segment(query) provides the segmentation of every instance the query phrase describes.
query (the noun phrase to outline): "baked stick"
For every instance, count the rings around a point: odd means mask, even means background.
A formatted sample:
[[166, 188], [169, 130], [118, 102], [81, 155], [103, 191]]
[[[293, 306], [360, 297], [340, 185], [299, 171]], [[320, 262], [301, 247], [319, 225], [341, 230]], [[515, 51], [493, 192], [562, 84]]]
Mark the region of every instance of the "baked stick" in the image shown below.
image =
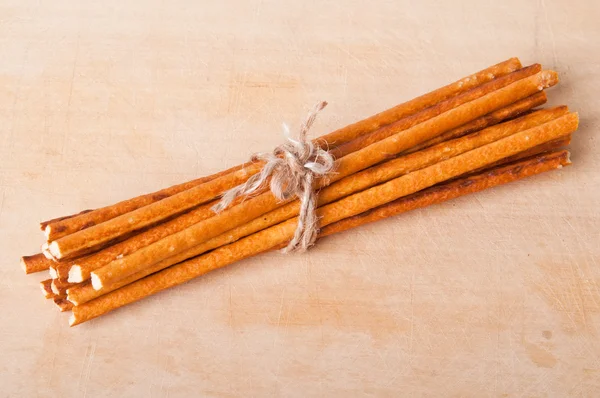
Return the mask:
[[[524, 79], [460, 106], [431, 119], [344, 157], [336, 161], [336, 172], [325, 179], [318, 180], [317, 189], [328, 185], [332, 182], [348, 176], [393, 157], [411, 147], [493, 111], [515, 102], [557, 82], [557, 74], [551, 71], [545, 71]], [[268, 192], [251, 198], [214, 216], [141, 249], [94, 272], [102, 275], [96, 278], [100, 283], [98, 287], [126, 277], [155, 263], [198, 245], [220, 234], [251, 221], [285, 204]]]
[[[567, 150], [538, 156], [509, 165], [495, 168], [470, 177], [460, 179], [432, 187], [354, 216], [336, 222], [321, 229], [320, 237], [327, 236], [415, 209], [424, 207], [489, 188], [562, 167], [570, 164]], [[150, 276], [147, 283], [131, 284], [111, 294], [105, 295], [86, 304], [75, 306], [70, 321], [71, 326], [79, 324], [150, 295], [158, 292], [166, 288], [159, 283], [164, 281], [159, 278], [149, 281], [155, 276]], [[197, 271], [199, 276], [212, 270], [229, 264], [225, 258], [217, 267], [207, 267]], [[185, 269], [181, 268], [179, 273], [184, 273]], [[186, 262], [191, 263], [194, 259]]]
[[48, 279], [40, 282], [40, 286], [42, 293], [46, 299], [51, 298], [55, 296], [51, 288], [52, 279]]
[[340, 158], [350, 153], [352, 153], [407, 129], [466, 103], [482, 97], [501, 88], [505, 87], [517, 81], [533, 75], [541, 71], [541, 64], [535, 64], [518, 70], [500, 78], [491, 81], [441, 103], [437, 106], [426, 109], [429, 112], [421, 112], [410, 117], [398, 121], [367, 134], [361, 136], [343, 145], [337, 147], [330, 151], [335, 158]]
[[[364, 212], [490, 164], [507, 157], [515, 155], [531, 148], [567, 135], [575, 131], [578, 123], [577, 114], [569, 114], [538, 127], [521, 132], [447, 160], [403, 176], [319, 208], [318, 213], [322, 227]], [[284, 244], [293, 237], [297, 220], [294, 218], [193, 259], [178, 264], [84, 304], [73, 308], [73, 315], [70, 321], [72, 326], [129, 303], [136, 301], [148, 295], [185, 282], [209, 271], [232, 263]]]
[[[476, 133], [434, 146], [421, 151], [397, 158], [344, 178], [331, 185], [324, 188], [319, 192], [317, 205], [322, 206], [349, 195], [371, 187], [389, 180], [458, 155], [508, 136], [515, 133], [535, 127], [565, 115], [568, 111], [566, 107], [556, 107], [545, 110], [541, 110], [517, 119], [498, 125], [489, 128]], [[249, 222], [176, 255], [168, 257], [154, 265], [140, 269], [130, 276], [120, 278], [107, 275], [115, 265], [110, 263], [104, 268], [94, 271], [94, 284], [100, 291], [105, 291], [107, 287], [113, 287], [118, 280], [123, 279], [126, 284], [171, 265], [264, 229], [298, 215], [300, 203], [296, 200], [261, 216]]]
[[[343, 179], [327, 187], [320, 191], [317, 205], [321, 206], [381, 183], [422, 168], [500, 139], [510, 135], [548, 122], [566, 114], [567, 107], [562, 106], [544, 110], [538, 111], [525, 116], [449, 142], [440, 144], [421, 151], [394, 159]], [[93, 286], [89, 284], [69, 290], [69, 300], [79, 305], [101, 295], [114, 290], [174, 264], [227, 244], [296, 216], [299, 211], [299, 202], [295, 201], [274, 210], [258, 218], [174, 256], [170, 257], [125, 278], [110, 283], [100, 280], [102, 284], [98, 290], [94, 291]], [[534, 148], [539, 152], [556, 147], [543, 144], [541, 148]]]
[[367, 211], [358, 215], [347, 218], [323, 227], [320, 232], [320, 237], [325, 237], [376, 221], [412, 210], [425, 207], [453, 199], [460, 196], [481, 191], [496, 186], [548, 171], [561, 168], [570, 165], [569, 152], [564, 150], [539, 155], [507, 165], [498, 166], [489, 170], [482, 171], [478, 174], [435, 186]]
[[[373, 177], [373, 170], [363, 179], [364, 183], [360, 186], [348, 177], [320, 191], [319, 198], [319, 205], [325, 204], [349, 194], [397, 176], [415, 169], [423, 167], [450, 156], [458, 154], [515, 132], [541, 124], [566, 113], [568, 109], [564, 107], [540, 111], [508, 123], [491, 128], [484, 133], [465, 140], [461, 139], [450, 142], [444, 146], [439, 145], [435, 148], [422, 151], [417, 155], [413, 155], [376, 167], [379, 177]], [[82, 259], [73, 261], [69, 271], [69, 282], [81, 282], [89, 278], [91, 272], [109, 264], [113, 260], [126, 256], [152, 243], [195, 224], [211, 216], [210, 206], [204, 206], [183, 215], [170, 222], [158, 226], [118, 244], [114, 245]], [[297, 211], [295, 205], [292, 212], [283, 210], [287, 216], [273, 220], [271, 224], [261, 226], [260, 230], [273, 224], [295, 216]], [[452, 146], [454, 150], [448, 151], [447, 146]], [[529, 106], [536, 102], [528, 102]]]
[[[517, 57], [505, 61], [468, 76], [446, 86], [399, 105], [373, 116], [333, 132], [314, 141], [318, 144], [331, 147], [348, 142], [362, 135], [444, 101], [480, 85], [513, 72], [521, 68], [521, 64]], [[128, 200], [80, 215], [70, 216], [41, 223], [42, 229], [46, 232], [47, 240], [54, 240], [108, 220], [163, 199], [167, 197], [205, 182], [246, 168], [250, 164], [244, 164], [214, 175], [202, 178], [183, 184], [153, 193]]]
[[21, 259], [21, 264], [26, 274], [29, 274], [46, 270], [48, 270], [54, 263], [53, 261], [46, 258], [42, 253], [39, 253], [34, 255], [28, 256], [23, 256]]
[[376, 130], [424, 109], [430, 107], [485, 83], [504, 76], [521, 68], [522, 66], [518, 58], [512, 58], [480, 71], [441, 88], [394, 107], [358, 122], [335, 131], [322, 137], [322, 139], [329, 143], [332, 148], [343, 144], [363, 135]]
[[405, 154], [416, 152], [434, 145], [469, 134], [510, 119], [517, 117], [530, 111], [534, 108], [544, 104], [548, 101], [545, 91], [541, 91], [496, 111], [492, 112], [464, 125], [460, 126], [423, 143], [415, 146], [402, 153]]
[[[208, 182], [144, 207], [114, 218], [103, 223], [77, 232], [54, 241], [49, 246], [50, 251], [54, 257], [59, 259], [71, 258], [92, 247], [96, 247], [119, 236], [156, 223], [165, 218], [182, 212], [193, 207], [214, 199], [223, 192], [246, 181], [250, 176], [259, 172], [262, 167], [262, 162], [257, 162], [237, 172], [225, 175]], [[508, 87], [514, 88], [523, 86], [524, 90], [507, 103], [500, 103], [496, 106], [485, 110], [478, 117], [501, 108], [541, 90], [558, 81], [555, 73], [547, 71], [539, 73], [511, 84], [490, 94], [505, 92]], [[463, 119], [457, 118], [461, 122], [451, 126], [454, 128], [473, 120], [474, 118]], [[486, 95], [468, 103], [474, 103], [489, 95]], [[397, 128], [406, 128], [403, 124]], [[428, 119], [428, 122], [436, 118]], [[536, 86], [530, 87], [531, 83]], [[460, 106], [452, 110], [461, 108]]]
[[[108, 247], [88, 256], [73, 261], [72, 265], [57, 265], [57, 270], [59, 278], [66, 278], [68, 274], [69, 282], [81, 282], [90, 278], [90, 273], [116, 259], [130, 254], [137, 250], [178, 231], [182, 230], [204, 219], [211, 217], [214, 213], [210, 210], [211, 204], [189, 212], [178, 217], [173, 221], [161, 224], [148, 231], [137, 235], [123, 242]], [[468, 134], [496, 124], [504, 120], [513, 118], [534, 108], [546, 102], [546, 93], [542, 91], [499, 110], [491, 113], [450, 131], [444, 135], [446, 139], [442, 140], [434, 139], [417, 146], [421, 149], [426, 148], [443, 141], [453, 138], [461, 137]], [[412, 148], [404, 153], [415, 152]]]

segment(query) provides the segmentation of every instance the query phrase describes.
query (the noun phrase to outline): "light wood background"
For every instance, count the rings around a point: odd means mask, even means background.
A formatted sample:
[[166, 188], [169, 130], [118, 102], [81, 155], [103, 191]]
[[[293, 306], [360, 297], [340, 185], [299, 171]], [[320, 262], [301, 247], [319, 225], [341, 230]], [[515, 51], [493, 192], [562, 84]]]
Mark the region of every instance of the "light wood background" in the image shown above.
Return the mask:
[[[329, 397], [408, 396], [537, 397], [600, 397], [600, 160], [599, 156], [600, 6], [598, 1], [359, 1], [106, 1], [100, 2], [0, 0], [0, 309], [0, 397], [255, 397], [264, 396]], [[572, 167], [408, 214], [321, 241], [309, 254], [301, 256], [263, 255], [209, 275], [70, 330], [66, 318], [41, 298], [37, 282], [46, 275], [23, 276], [17, 258], [37, 251], [42, 239], [37, 223], [41, 220], [104, 205], [242, 163], [253, 151], [266, 150], [280, 142], [282, 121], [297, 126], [313, 103], [324, 98], [331, 104], [319, 117], [313, 134], [323, 134], [512, 56], [559, 71], [563, 82], [549, 92], [552, 104], [565, 103], [581, 114], [581, 127], [572, 144]]]

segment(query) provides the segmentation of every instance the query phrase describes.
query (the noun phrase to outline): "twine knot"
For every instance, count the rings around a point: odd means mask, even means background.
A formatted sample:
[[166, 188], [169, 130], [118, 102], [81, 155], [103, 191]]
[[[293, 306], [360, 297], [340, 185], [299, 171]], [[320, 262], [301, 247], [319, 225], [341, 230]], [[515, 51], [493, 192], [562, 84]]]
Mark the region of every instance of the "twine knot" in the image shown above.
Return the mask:
[[244, 183], [225, 192], [219, 202], [211, 208], [217, 213], [228, 207], [239, 196], [252, 194], [264, 186], [270, 178], [270, 190], [277, 199], [286, 201], [295, 198], [300, 199], [300, 208], [297, 227], [293, 238], [283, 252], [303, 252], [313, 245], [317, 238], [318, 232], [318, 219], [316, 214], [317, 200], [313, 184], [315, 177], [324, 176], [334, 168], [334, 158], [328, 151], [321, 148], [306, 137], [317, 115], [327, 104], [323, 101], [318, 103], [309, 113], [306, 120], [302, 125], [297, 139], [292, 138], [288, 127], [284, 123], [283, 128], [286, 141], [272, 152], [258, 153], [252, 156], [252, 160], [263, 160], [265, 164], [260, 173], [253, 175]]

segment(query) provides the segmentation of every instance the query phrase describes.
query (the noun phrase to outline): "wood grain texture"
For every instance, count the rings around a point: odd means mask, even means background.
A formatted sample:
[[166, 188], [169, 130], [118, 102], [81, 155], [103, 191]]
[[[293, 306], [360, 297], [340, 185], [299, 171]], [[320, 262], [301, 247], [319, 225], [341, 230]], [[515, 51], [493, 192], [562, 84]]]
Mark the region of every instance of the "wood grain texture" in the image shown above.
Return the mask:
[[[396, 396], [399, 390], [407, 396], [598, 396], [600, 388], [600, 246], [600, 160], [598, 155], [600, 59], [600, 5], [594, 1], [483, 2], [468, 0], [460, 3], [424, 1], [277, 2], [260, 0], [208, 2], [175, 1], [39, 2], [23, 0], [0, 3], [0, 208], [1, 258], [0, 301], [5, 307], [0, 338], [0, 383], [6, 396], [117, 396], [181, 397], [188, 396]], [[356, 121], [515, 55], [525, 64], [537, 62], [560, 73], [561, 83], [549, 93], [549, 105], [567, 104], [581, 115], [581, 126], [571, 145], [573, 166], [326, 238], [305, 257], [270, 253], [214, 273], [69, 331], [66, 318], [39, 294], [39, 275], [24, 276], [17, 259], [40, 250], [39, 222], [58, 215], [76, 213], [206, 175], [246, 161], [251, 152], [269, 149], [280, 142], [282, 121], [294, 128], [318, 99], [330, 102], [314, 127], [315, 136]]]

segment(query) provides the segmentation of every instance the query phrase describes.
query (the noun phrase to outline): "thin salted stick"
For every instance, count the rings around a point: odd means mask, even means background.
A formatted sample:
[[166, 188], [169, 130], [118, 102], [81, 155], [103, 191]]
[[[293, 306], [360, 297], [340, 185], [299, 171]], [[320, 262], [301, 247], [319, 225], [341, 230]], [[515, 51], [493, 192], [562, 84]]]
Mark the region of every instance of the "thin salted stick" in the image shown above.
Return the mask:
[[[448, 99], [487, 82], [503, 76], [521, 68], [521, 64], [518, 58], [511, 58], [443, 87], [341, 129], [335, 131], [322, 137], [316, 141], [321, 144], [325, 144], [331, 147], [350, 141], [361, 135], [372, 131]], [[41, 223], [41, 227], [46, 233], [48, 240], [54, 240], [90, 226], [95, 225], [159, 200], [196, 185], [245, 167], [245, 165], [241, 165], [216, 175], [206, 177], [160, 191], [121, 202], [114, 205], [92, 211], [86, 211], [81, 213], [91, 213], [84, 216], [80, 214], [58, 218]]]
[[64, 312], [69, 311], [73, 308], [73, 304], [69, 301], [63, 296], [64, 297], [54, 297], [53, 300], [56, 306], [59, 308], [60, 312]]
[[[184, 211], [192, 207], [206, 202], [213, 199], [226, 190], [238, 185], [245, 181], [252, 175], [257, 173], [262, 168], [263, 162], [255, 162], [233, 173], [227, 174], [144, 207], [113, 218], [101, 224], [79, 231], [55, 241], [50, 246], [50, 250], [53, 256], [60, 259], [75, 256], [92, 247], [96, 247], [118, 236], [155, 223], [165, 218]], [[326, 141], [318, 140], [323, 145], [329, 145]]]
[[531, 110], [547, 102], [547, 97], [545, 91], [541, 91], [498, 110], [490, 113], [440, 135], [434, 138], [407, 150], [402, 154], [416, 152], [434, 145], [475, 132], [509, 119], [514, 118]]
[[53, 263], [53, 261], [46, 258], [42, 253], [39, 253], [34, 255], [28, 256], [23, 256], [21, 259], [21, 264], [26, 274], [29, 274], [46, 270], [48, 270]]
[[[481, 131], [477, 133], [434, 146], [422, 151], [397, 158], [345, 178], [321, 190], [318, 197], [318, 207], [351, 194], [449, 158], [495, 141], [520, 131], [537, 126], [559, 117], [567, 113], [567, 107], [556, 107], [545, 110], [541, 110], [525, 116]], [[176, 255], [167, 258], [153, 265], [115, 282], [107, 281], [101, 278], [102, 286], [93, 296], [98, 296], [165, 268], [171, 265], [224, 245], [298, 215], [299, 209], [299, 201], [294, 201], [265, 214], [260, 217]], [[74, 302], [79, 303], [83, 302], [81, 297], [75, 297], [78, 291], [74, 290]], [[89, 300], [90, 294], [86, 292], [86, 300]]]
[[[553, 121], [541, 126], [522, 132], [440, 163], [404, 176], [323, 207], [318, 211], [324, 226], [352, 217], [457, 176], [544, 143], [572, 133], [577, 126], [577, 114], [565, 115], [559, 124]], [[71, 327], [170, 287], [183, 283], [213, 270], [284, 244], [293, 237], [296, 219], [292, 219], [215, 250], [206, 254], [176, 265], [79, 306], [75, 306], [70, 321]], [[466, 187], [474, 182], [461, 184]], [[519, 172], [513, 172], [517, 179]], [[526, 167], [520, 164], [520, 170]]]
[[[319, 181], [319, 186], [323, 187], [334, 181], [350, 175], [390, 158], [413, 146], [430, 139], [446, 131], [459, 126], [555, 84], [558, 79], [556, 73], [551, 71], [543, 71], [460, 106], [402, 132], [375, 143], [359, 151], [347, 155], [336, 161], [336, 172], [327, 179]], [[159, 261], [193, 247], [228, 230], [244, 224], [284, 204], [276, 199], [269, 191], [268, 192], [249, 199], [210, 218], [165, 238], [95, 271], [92, 275], [92, 281], [96, 280], [95, 287], [100, 288], [104, 283], [109, 284], [135, 273]]]
[[54, 294], [62, 296], [66, 294], [67, 289], [78, 286], [79, 285], [75, 283], [71, 283], [63, 279], [52, 279], [51, 285], [51, 289]]
[[83, 212], [79, 214], [41, 223], [48, 241], [53, 241], [60, 238], [91, 227], [121, 215], [164, 199], [225, 175], [233, 174], [245, 176], [243, 169], [250, 164], [247, 163], [209, 176], [203, 177], [181, 184], [170, 187], [153, 193], [140, 196], [134, 198], [119, 202], [113, 205], [90, 211]]
[[[179, 217], [172, 222], [156, 226], [149, 231], [135, 236], [121, 243], [108, 247], [93, 254], [73, 262], [73, 266], [69, 265], [57, 266], [58, 277], [68, 277], [70, 282], [81, 282], [90, 278], [90, 273], [95, 270], [106, 265], [119, 257], [126, 256], [139, 249], [167, 236], [190, 226], [213, 215], [208, 205], [202, 209], [194, 210]], [[514, 117], [546, 102], [546, 96], [544, 92], [540, 92], [499, 110], [491, 113], [444, 134], [448, 138], [459, 137], [495, 124], [503, 120]], [[431, 146], [440, 140], [433, 139], [418, 146], [423, 148]]]
[[108, 264], [112, 261], [128, 255], [159, 240], [189, 227], [214, 215], [210, 207], [215, 203], [210, 203], [192, 210], [172, 220], [149, 229], [124, 241], [111, 246], [85, 257], [72, 261], [67, 271], [69, 282], [82, 282], [90, 278], [91, 272]]
[[333, 147], [349, 142], [363, 135], [376, 130], [382, 127], [432, 106], [487, 82], [506, 75], [521, 68], [521, 63], [518, 58], [512, 58], [480, 71], [441, 88], [394, 107], [358, 122], [335, 131], [322, 137], [323, 140], [327, 142]]
[[432, 118], [466, 103], [474, 100], [520, 80], [540, 72], [541, 68], [541, 64], [535, 64], [518, 70], [500, 78], [491, 81], [441, 103], [438, 106], [429, 108], [425, 111], [400, 120], [367, 134], [361, 136], [330, 151], [335, 158], [340, 158], [350, 153], [355, 152], [374, 143], [375, 143]]
[[399, 199], [357, 215], [333, 223], [322, 228], [319, 236], [324, 237], [406, 212], [412, 210], [425, 207], [453, 199], [457, 197], [476, 192], [547, 171], [560, 168], [571, 164], [568, 151], [563, 150], [540, 155], [511, 164], [497, 167], [490, 170], [483, 171], [476, 175], [433, 187]]
[[[67, 272], [67, 266], [58, 266], [59, 277], [63, 277], [64, 273], [69, 272], [68, 277], [70, 282], [81, 282], [90, 278], [91, 272], [108, 264], [117, 258], [126, 256], [146, 246], [163, 238], [188, 227], [213, 215], [210, 206], [204, 206], [181, 216], [170, 222], [159, 225], [141, 234], [135, 236], [125, 241], [109, 247], [91, 255], [74, 261]], [[461, 127], [463, 132], [468, 132], [480, 127], [493, 124], [500, 120], [519, 114], [540, 104], [545, 101], [545, 94], [541, 92], [484, 117], [485, 121], [480, 119]], [[321, 192], [321, 197], [331, 189], [327, 188]], [[542, 123], [541, 119], [533, 124]], [[288, 218], [297, 215], [292, 213]]]
[[54, 297], [55, 294], [53, 292], [51, 288], [52, 279], [46, 279], [48, 280], [41, 281], [40, 284], [41, 291], [45, 298], [50, 298]]
[[50, 224], [55, 223], [79, 216], [86, 213], [93, 211], [92, 209], [87, 209], [75, 214], [60, 217], [41, 222], [40, 223], [40, 230], [45, 231], [47, 226]]

